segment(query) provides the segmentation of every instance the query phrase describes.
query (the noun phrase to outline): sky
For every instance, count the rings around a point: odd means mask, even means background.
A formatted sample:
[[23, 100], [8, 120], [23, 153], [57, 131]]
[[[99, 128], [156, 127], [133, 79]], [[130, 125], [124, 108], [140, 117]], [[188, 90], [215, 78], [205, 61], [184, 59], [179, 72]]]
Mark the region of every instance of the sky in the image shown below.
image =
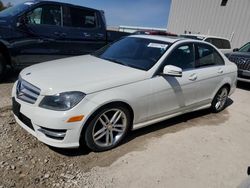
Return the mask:
[[[106, 21], [109, 26], [117, 26], [121, 25], [134, 26], [149, 27], [166, 28], [167, 26], [168, 19], [171, 2], [171, 0], [57, 0], [55, 1], [65, 2], [103, 10], [105, 11]], [[28, 0], [2, 0], [3, 3], [6, 4], [9, 2], [14, 5]]]

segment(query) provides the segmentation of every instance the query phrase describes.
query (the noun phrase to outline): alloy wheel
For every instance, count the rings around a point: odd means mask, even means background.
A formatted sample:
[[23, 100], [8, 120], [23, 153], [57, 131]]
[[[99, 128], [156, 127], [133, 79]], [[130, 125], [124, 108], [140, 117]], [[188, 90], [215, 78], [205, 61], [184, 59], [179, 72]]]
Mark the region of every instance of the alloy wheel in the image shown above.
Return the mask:
[[226, 88], [222, 88], [218, 94], [216, 100], [215, 107], [217, 111], [219, 111], [224, 108], [226, 102], [228, 97], [228, 90]]
[[127, 123], [127, 118], [125, 114], [122, 110], [118, 109], [111, 109], [102, 113], [96, 121], [93, 128], [92, 132], [92, 136], [94, 143], [100, 147], [109, 147], [115, 145], [122, 138], [126, 131]]

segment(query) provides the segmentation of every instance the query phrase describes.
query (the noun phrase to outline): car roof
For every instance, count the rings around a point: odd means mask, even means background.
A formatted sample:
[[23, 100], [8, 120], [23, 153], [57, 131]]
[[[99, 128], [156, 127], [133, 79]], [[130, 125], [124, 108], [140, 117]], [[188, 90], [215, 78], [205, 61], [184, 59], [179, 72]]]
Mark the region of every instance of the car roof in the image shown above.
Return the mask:
[[222, 37], [209, 35], [197, 34], [181, 34], [181, 36], [188, 36], [201, 37], [205, 39], [206, 38], [214, 38], [228, 40], [229, 42], [229, 39]]
[[131, 35], [127, 37], [131, 37], [142, 38], [156, 40], [167, 42], [170, 43], [174, 43], [181, 40], [188, 40], [188, 39], [177, 37], [168, 36], [154, 35]]
[[79, 8], [84, 8], [90, 10], [97, 11], [101, 11], [97, 9], [96, 9], [83, 6], [79, 4], [74, 4], [70, 2], [65, 2], [58, 0], [27, 0], [23, 3], [31, 2], [36, 3], [55, 3], [63, 5], [68, 6]]

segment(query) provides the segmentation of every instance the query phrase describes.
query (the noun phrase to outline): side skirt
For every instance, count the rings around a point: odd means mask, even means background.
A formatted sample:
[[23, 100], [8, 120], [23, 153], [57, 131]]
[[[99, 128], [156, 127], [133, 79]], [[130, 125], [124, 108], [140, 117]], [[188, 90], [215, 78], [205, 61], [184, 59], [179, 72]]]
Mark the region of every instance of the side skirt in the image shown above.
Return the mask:
[[187, 113], [200, 110], [205, 109], [207, 109], [211, 107], [211, 103], [195, 108], [192, 108], [180, 110], [178, 112], [172, 113], [169, 114], [161, 117], [157, 118], [144, 122], [136, 124], [133, 125], [133, 129], [131, 130], [136, 130], [141, 128], [144, 127], [160, 122], [177, 116]]

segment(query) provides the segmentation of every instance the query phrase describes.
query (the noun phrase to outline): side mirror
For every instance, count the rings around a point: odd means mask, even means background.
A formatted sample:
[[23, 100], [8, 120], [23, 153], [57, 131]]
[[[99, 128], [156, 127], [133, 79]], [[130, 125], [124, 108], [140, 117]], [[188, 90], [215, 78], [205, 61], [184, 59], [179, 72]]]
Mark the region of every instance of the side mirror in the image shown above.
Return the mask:
[[166, 65], [163, 70], [163, 74], [165, 75], [177, 77], [182, 77], [182, 69], [178, 67], [171, 65]]
[[28, 19], [27, 19], [26, 15], [22, 16], [18, 19], [18, 20], [16, 24], [17, 27], [21, 28], [25, 28], [28, 23]]
[[234, 50], [233, 48], [233, 52], [235, 52], [239, 51], [239, 48], [235, 48]]

